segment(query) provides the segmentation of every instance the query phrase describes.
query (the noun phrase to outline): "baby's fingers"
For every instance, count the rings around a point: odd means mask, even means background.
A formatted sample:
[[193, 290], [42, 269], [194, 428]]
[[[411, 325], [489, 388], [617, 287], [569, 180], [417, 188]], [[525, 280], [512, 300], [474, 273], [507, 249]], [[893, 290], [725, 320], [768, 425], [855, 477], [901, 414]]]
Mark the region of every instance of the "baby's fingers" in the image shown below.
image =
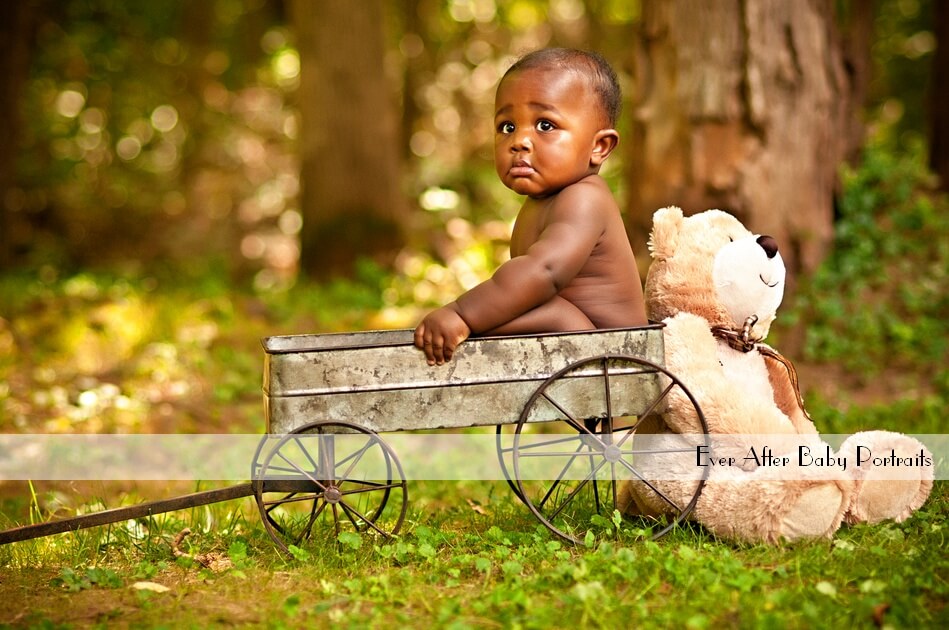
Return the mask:
[[433, 338], [431, 349], [434, 359], [435, 365], [442, 365], [451, 355], [449, 350], [447, 357], [445, 352], [446, 348], [443, 337]]
[[416, 329], [414, 343], [416, 347], [420, 348], [423, 352], [429, 365], [435, 365], [436, 361], [435, 353], [434, 353], [431, 333], [427, 333], [422, 325], [421, 325]]

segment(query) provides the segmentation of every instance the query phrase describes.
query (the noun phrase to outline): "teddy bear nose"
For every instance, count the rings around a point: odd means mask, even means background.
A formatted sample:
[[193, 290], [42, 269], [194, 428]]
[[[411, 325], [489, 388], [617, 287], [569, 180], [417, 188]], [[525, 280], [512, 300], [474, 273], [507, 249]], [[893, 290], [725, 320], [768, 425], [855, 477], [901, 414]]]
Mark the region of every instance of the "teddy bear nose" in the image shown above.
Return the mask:
[[778, 246], [777, 242], [773, 237], [766, 235], [761, 235], [755, 240], [764, 250], [769, 259], [774, 258], [778, 251]]

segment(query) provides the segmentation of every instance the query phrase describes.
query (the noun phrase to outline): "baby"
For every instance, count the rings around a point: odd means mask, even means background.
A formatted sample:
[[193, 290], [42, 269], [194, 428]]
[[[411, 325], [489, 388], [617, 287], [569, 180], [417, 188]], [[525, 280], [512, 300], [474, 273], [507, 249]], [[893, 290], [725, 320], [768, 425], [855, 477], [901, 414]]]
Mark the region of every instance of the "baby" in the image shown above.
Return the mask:
[[617, 204], [598, 170], [620, 141], [615, 126], [622, 95], [611, 66], [598, 54], [568, 49], [543, 49], [526, 55], [511, 67], [498, 84], [495, 102], [495, 166], [504, 185], [527, 198], [515, 221], [510, 247], [511, 259], [499, 267], [492, 277], [448, 304], [428, 314], [415, 329], [414, 344], [422, 349], [430, 366], [449, 361], [458, 345], [472, 334], [505, 335], [637, 326], [647, 324], [640, 276]]

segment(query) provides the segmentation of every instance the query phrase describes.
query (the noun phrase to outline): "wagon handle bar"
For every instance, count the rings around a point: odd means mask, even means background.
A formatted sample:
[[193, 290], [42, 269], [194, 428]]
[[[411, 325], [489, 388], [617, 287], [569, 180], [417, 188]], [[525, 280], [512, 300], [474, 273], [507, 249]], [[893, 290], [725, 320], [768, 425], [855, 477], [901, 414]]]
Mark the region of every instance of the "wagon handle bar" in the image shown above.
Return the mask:
[[107, 524], [183, 509], [254, 495], [253, 483], [248, 482], [242, 484], [199, 492], [172, 498], [153, 501], [52, 521], [13, 528], [0, 532], [0, 545]]

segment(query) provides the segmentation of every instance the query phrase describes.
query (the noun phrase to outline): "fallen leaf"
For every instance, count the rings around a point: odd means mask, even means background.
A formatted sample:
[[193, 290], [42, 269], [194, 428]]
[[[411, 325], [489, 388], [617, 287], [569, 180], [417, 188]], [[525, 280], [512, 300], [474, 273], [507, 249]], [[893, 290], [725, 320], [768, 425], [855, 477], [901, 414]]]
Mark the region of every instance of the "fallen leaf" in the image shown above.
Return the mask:
[[160, 593], [167, 592], [171, 590], [169, 587], [158, 583], [147, 581], [140, 581], [132, 584], [131, 588], [142, 591], [148, 591]]
[[470, 499], [467, 499], [467, 502], [472, 511], [481, 515], [486, 515], [486, 510], [478, 503]]

